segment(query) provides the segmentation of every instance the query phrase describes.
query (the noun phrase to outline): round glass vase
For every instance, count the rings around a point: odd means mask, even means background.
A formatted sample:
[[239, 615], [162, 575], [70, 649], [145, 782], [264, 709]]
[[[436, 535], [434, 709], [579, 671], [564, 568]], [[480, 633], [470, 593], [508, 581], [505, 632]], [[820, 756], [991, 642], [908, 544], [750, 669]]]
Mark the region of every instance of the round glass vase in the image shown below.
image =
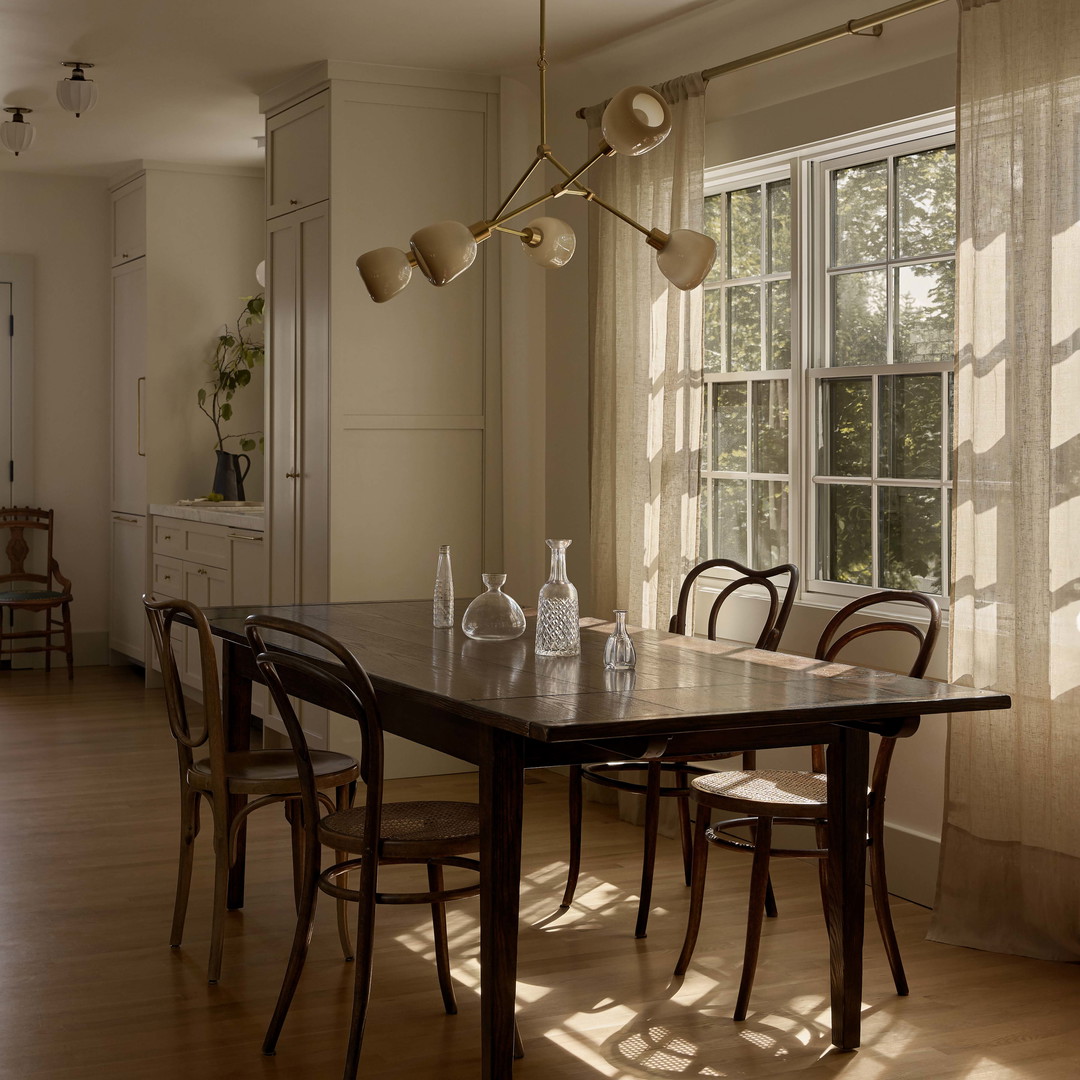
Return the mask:
[[572, 656], [580, 654], [580, 633], [577, 589], [566, 577], [566, 550], [573, 541], [549, 539], [545, 541], [551, 550], [551, 567], [549, 579], [540, 589], [537, 608], [535, 653], [541, 656]]
[[506, 580], [506, 574], [485, 574], [481, 577], [487, 591], [477, 596], [468, 606], [463, 616], [461, 626], [465, 634], [472, 639], [483, 641], [503, 641], [515, 639], [523, 633], [526, 627], [526, 621], [522, 609], [513, 598], [503, 593], [502, 588]]

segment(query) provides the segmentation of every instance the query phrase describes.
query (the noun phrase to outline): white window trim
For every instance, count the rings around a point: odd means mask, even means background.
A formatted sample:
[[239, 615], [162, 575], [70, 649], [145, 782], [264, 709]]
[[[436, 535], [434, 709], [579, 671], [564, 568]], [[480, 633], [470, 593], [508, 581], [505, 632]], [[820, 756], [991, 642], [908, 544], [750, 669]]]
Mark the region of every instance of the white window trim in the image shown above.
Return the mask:
[[[947, 109], [778, 152], [704, 169], [704, 193], [709, 196], [751, 185], [790, 177], [792, 206], [799, 208], [799, 227], [793, 231], [793, 276], [798, 278], [798, 289], [792, 291], [791, 328], [794, 355], [796, 341], [800, 365], [790, 371], [790, 398], [792, 409], [789, 497], [799, 510], [799, 520], [791, 538], [796, 548], [788, 555], [802, 570], [797, 602], [802, 606], [833, 610], [872, 590], [868, 586], [816, 581], [808, 571], [815, 556], [814, 517], [809, 511], [810, 466], [813, 460], [813, 417], [808, 407], [812, 386], [821, 376], [811, 374], [812, 358], [819, 354], [822, 329], [809, 317], [813, 307], [812, 283], [819, 275], [806, 272], [823, 235], [817, 202], [813, 197], [812, 174], [821, 162], [885, 149], [891, 144], [933, 141], [956, 133], [956, 110]], [[949, 581], [945, 581], [940, 602], [947, 626]], [[705, 574], [700, 580], [703, 591], [716, 591]]]

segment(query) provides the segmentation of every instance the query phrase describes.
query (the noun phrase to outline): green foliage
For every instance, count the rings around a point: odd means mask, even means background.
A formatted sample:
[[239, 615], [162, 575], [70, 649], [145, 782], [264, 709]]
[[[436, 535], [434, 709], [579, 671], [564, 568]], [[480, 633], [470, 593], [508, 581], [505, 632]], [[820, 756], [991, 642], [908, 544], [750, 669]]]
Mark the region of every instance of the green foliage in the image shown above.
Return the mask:
[[198, 391], [198, 405], [214, 425], [218, 450], [225, 450], [226, 440], [238, 439], [241, 452], [263, 448], [263, 437], [260, 431], [247, 432], [240, 434], [226, 434], [222, 429], [233, 417], [232, 399], [237, 391], [250, 384], [253, 368], [264, 361], [265, 349], [260, 335], [251, 329], [262, 325], [265, 298], [260, 295], [245, 298], [245, 304], [236, 321], [235, 331], [226, 329], [218, 338], [213, 354], [208, 361], [212, 374], [206, 385]]

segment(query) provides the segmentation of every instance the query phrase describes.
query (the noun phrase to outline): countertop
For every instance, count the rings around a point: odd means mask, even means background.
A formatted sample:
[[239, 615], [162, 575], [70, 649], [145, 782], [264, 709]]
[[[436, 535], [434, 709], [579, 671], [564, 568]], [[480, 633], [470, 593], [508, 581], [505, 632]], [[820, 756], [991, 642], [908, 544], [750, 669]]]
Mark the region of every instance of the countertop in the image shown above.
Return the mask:
[[227, 504], [223, 503], [200, 502], [192, 504], [151, 504], [148, 509], [151, 515], [169, 517], [260, 532], [264, 531], [264, 506], [260, 503]]

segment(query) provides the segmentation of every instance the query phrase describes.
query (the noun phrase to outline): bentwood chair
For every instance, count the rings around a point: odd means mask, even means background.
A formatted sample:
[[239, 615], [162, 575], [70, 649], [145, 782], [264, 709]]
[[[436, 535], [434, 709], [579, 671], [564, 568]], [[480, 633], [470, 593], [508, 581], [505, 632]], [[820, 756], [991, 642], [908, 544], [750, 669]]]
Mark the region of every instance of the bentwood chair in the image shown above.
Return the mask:
[[[825, 746], [813, 746], [810, 772], [755, 770], [715, 773], [692, 780], [697, 807], [690, 910], [684, 944], [674, 972], [683, 976], [690, 962], [700, 927], [710, 844], [753, 853], [744, 960], [734, 1019], [745, 1020], [758, 955], [771, 857], [818, 858], [820, 887], [827, 921], [827, 789]], [[819, 638], [815, 658], [832, 663], [850, 644], [871, 635], [900, 634], [915, 638], [917, 652], [907, 671], [912, 678], [924, 676], [940, 630], [940, 609], [934, 598], [915, 592], [891, 590], [875, 592], [849, 603], [832, 618]], [[875, 913], [898, 995], [907, 995], [908, 986], [891, 917], [883, 846], [886, 785], [896, 737], [882, 737], [875, 757], [868, 794], [868, 857]], [[882, 617], [870, 622], [848, 622], [867, 608], [885, 603], [914, 605], [927, 620], [926, 626]], [[773, 824], [815, 826], [817, 848], [807, 850], [773, 847]], [[714, 809], [739, 815], [710, 825], [710, 811]], [[750, 828], [751, 840], [744, 841], [731, 833], [738, 828]]]
[[[371, 985], [376, 904], [430, 904], [433, 923], [436, 967], [446, 1014], [456, 1014], [457, 1007], [450, 968], [445, 903], [479, 894], [479, 883], [473, 880], [454, 888], [444, 887], [443, 868], [449, 866], [479, 872], [479, 860], [467, 856], [480, 848], [480, 816], [478, 803], [455, 801], [383, 803], [383, 735], [379, 703], [368, 676], [354, 656], [338, 640], [311, 627], [270, 615], [251, 615], [247, 620], [247, 634], [259, 667], [283, 719], [299, 765], [306, 841], [303, 886], [292, 948], [278, 1000], [263, 1043], [263, 1054], [273, 1054], [304, 966], [319, 892], [358, 903], [353, 1004], [344, 1073], [345, 1080], [354, 1080], [357, 1073]], [[366, 788], [364, 805], [320, 816], [310, 750], [286, 689], [293, 678], [318, 689], [322, 703], [357, 722], [361, 741], [360, 774]], [[379, 866], [388, 864], [416, 864], [426, 867], [427, 889], [416, 892], [379, 892]], [[320, 846], [350, 853], [355, 856], [321, 871]], [[349, 872], [359, 872], [358, 888], [349, 888]], [[516, 1056], [521, 1056], [520, 1040], [516, 1040]]]
[[[72, 600], [71, 583], [61, 572], [53, 553], [53, 510], [27, 507], [0, 508], [0, 531], [8, 536], [4, 548], [8, 565], [6, 572], [0, 573], [0, 660], [19, 653], [45, 652], [45, 670], [50, 672], [52, 652], [61, 652], [66, 656], [68, 678], [73, 679], [73, 656], [71, 623], [69, 606]], [[43, 613], [45, 620], [43, 629], [15, 629], [16, 612]], [[43, 572], [35, 572], [27, 568], [27, 561], [45, 568]], [[33, 552], [35, 537], [40, 538], [44, 551]], [[30, 640], [43, 642], [35, 645], [16, 645], [12, 642]], [[54, 642], [54, 636], [61, 636], [62, 644]], [[3, 628], [5, 611], [9, 627]], [[54, 617], [59, 608], [60, 618]]]
[[[568, 908], [573, 900], [580, 871], [583, 780], [645, 797], [644, 844], [641, 881], [635, 938], [645, 938], [650, 908], [661, 798], [676, 799], [681, 841], [685, 883], [690, 886], [692, 850], [689, 805], [691, 790], [687, 783], [690, 775], [705, 771], [689, 762], [734, 757], [732, 753], [685, 758], [669, 758], [646, 761], [624, 761], [570, 767], [569, 779], [569, 812], [570, 844], [568, 876], [561, 907]], [[750, 569], [730, 559], [714, 558], [696, 565], [683, 581], [675, 612], [670, 619], [669, 632], [693, 635], [692, 614], [693, 600], [700, 575], [715, 568], [730, 571], [737, 576], [724, 582], [710, 608], [706, 631], [710, 640], [716, 640], [718, 619], [725, 602], [742, 590], [766, 595], [769, 604], [754, 647], [775, 652], [783, 633], [797, 592], [799, 571], [792, 563], [763, 570]], [[754, 769], [756, 762], [754, 751], [742, 753], [744, 769]], [[673, 783], [665, 783], [665, 774], [673, 775]]]
[[[237, 843], [249, 815], [265, 805], [284, 802], [298, 811], [303, 785], [292, 749], [228, 750], [224, 728], [216, 660], [210, 628], [202, 611], [192, 602], [174, 599], [157, 601], [142, 597], [162, 675], [169, 724], [177, 748], [180, 785], [180, 854], [170, 944], [175, 949], [181, 944], [191, 882], [195, 841], [200, 829], [200, 802], [206, 800], [212, 817], [215, 861], [213, 910], [208, 975], [210, 984], [219, 980], [222, 963], [229, 872], [236, 859]], [[344, 810], [351, 804], [360, 767], [354, 757], [327, 751], [312, 751], [308, 760], [318, 798], [329, 806]], [[173, 642], [174, 622], [181, 615], [194, 627], [199, 649], [204, 697], [202, 731], [192, 733]], [[304, 853], [298, 815], [294, 814], [293, 851], [297, 903]], [[339, 921], [345, 955], [352, 954], [342, 905]], [[336, 795], [332, 803], [327, 792]], [[195, 756], [202, 749], [205, 757]]]

